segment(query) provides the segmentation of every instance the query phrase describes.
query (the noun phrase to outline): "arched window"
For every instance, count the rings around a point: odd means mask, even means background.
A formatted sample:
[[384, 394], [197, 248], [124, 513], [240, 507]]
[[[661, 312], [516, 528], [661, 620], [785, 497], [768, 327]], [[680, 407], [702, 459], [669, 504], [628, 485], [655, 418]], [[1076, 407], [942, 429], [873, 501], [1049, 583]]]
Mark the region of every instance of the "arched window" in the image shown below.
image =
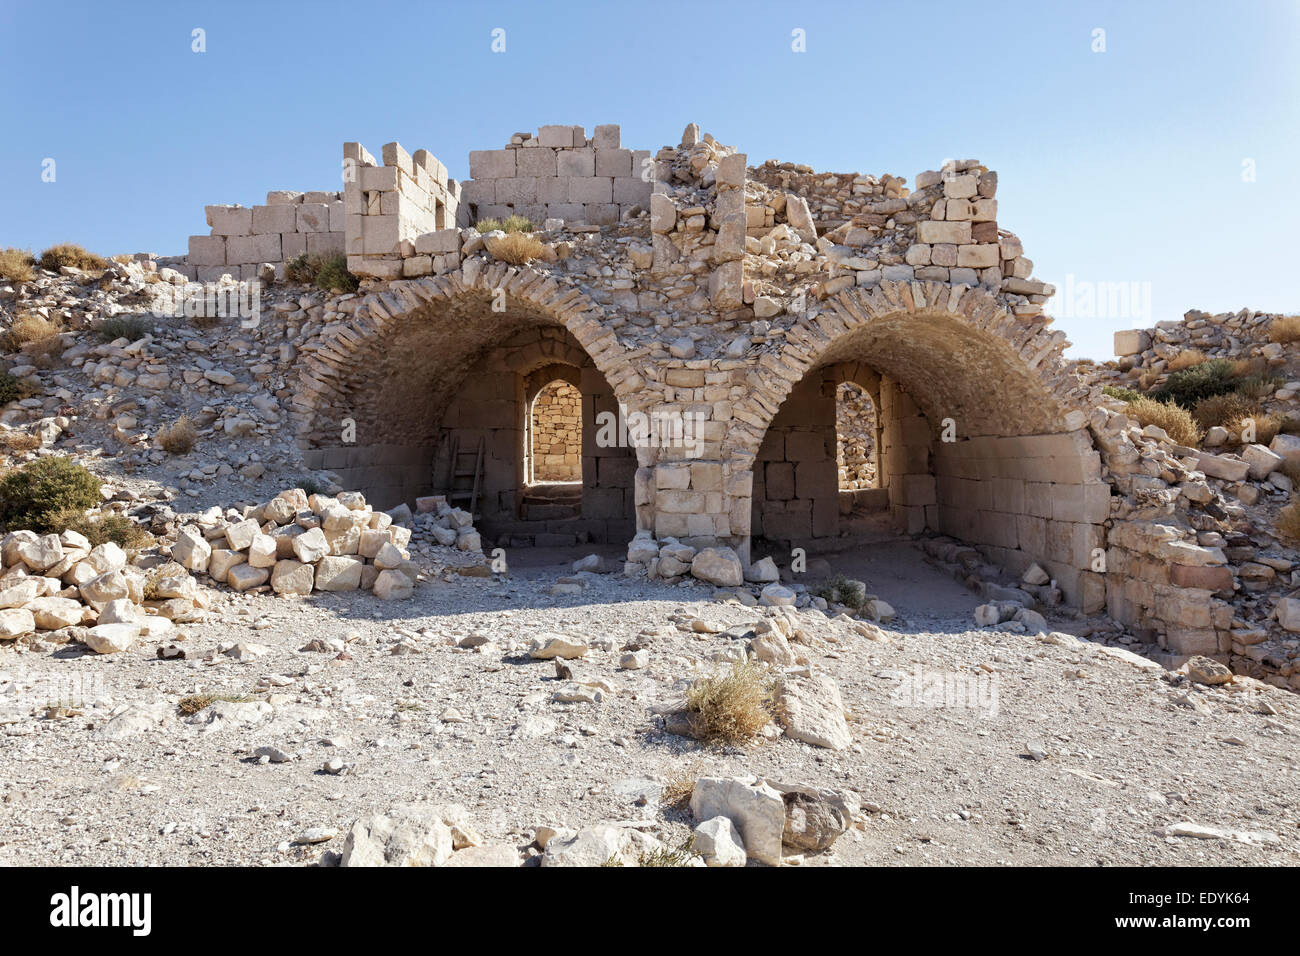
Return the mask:
[[543, 387], [534, 398], [530, 411], [529, 434], [531, 445], [529, 456], [531, 467], [530, 482], [539, 483], [582, 482], [582, 412], [580, 391], [566, 380], [554, 380]]
[[878, 450], [877, 446], [878, 424], [877, 410], [868, 392], [854, 382], [842, 382], [836, 389], [836, 414], [837, 460], [840, 491], [851, 491], [880, 486]]

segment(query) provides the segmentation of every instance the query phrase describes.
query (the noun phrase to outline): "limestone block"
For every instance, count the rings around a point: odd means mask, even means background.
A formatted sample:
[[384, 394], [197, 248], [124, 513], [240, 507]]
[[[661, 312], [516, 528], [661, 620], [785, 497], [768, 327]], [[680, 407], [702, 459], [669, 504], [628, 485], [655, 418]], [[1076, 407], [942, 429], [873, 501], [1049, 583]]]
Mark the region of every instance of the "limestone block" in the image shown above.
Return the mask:
[[620, 146], [621, 130], [618, 124], [597, 125], [594, 130], [592, 140], [596, 149], [618, 149]]
[[950, 243], [960, 246], [971, 244], [971, 224], [967, 222], [948, 222], [922, 221], [917, 224], [917, 240], [922, 243]]
[[539, 127], [538, 137], [541, 147], [561, 148], [569, 148], [574, 146], [573, 126], [562, 126], [551, 125]]
[[516, 166], [518, 177], [555, 177], [557, 173], [556, 153], [554, 149], [541, 147], [517, 151]]
[[206, 220], [212, 228], [212, 234], [222, 236], [245, 236], [252, 232], [252, 209], [236, 206], [216, 205], [205, 207]]
[[957, 267], [976, 268], [986, 268], [999, 265], [999, 255], [998, 246], [994, 244], [985, 244], [981, 245], [958, 245]]
[[296, 211], [299, 205], [277, 204], [278, 205], [255, 206], [252, 210], [252, 234], [291, 233], [296, 231]]
[[516, 150], [479, 150], [469, 152], [470, 171], [471, 179], [499, 179], [512, 178], [517, 175]]
[[561, 177], [578, 178], [592, 177], [596, 176], [595, 162], [595, 150], [588, 148], [577, 148], [579, 149], [562, 150], [557, 153], [557, 175]]
[[632, 177], [633, 173], [631, 150], [615, 148], [596, 148], [594, 152], [594, 175], [601, 177]]
[[187, 261], [190, 265], [199, 266], [219, 266], [225, 264], [225, 237], [219, 236], [189, 236]]
[[651, 201], [652, 184], [634, 176], [627, 178], [617, 177], [613, 179], [613, 201], [625, 205], [637, 204], [644, 208], [648, 208]]
[[316, 204], [304, 203], [296, 207], [297, 218], [296, 223], [296, 231], [302, 233], [328, 232], [330, 228], [330, 206], [324, 203]]
[[263, 262], [283, 262], [280, 234], [232, 236], [227, 240], [227, 262], [231, 264], [259, 264]]
[[968, 174], [953, 176], [944, 181], [944, 194], [947, 199], [954, 199], [970, 198], [978, 195], [979, 179], [977, 175]]

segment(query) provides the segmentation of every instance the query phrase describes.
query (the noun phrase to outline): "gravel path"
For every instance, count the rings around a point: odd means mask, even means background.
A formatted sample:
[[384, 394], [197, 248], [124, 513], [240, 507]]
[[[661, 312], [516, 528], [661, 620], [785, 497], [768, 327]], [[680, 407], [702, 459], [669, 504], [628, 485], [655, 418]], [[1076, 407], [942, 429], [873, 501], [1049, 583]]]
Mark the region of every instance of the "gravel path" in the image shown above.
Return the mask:
[[[819, 672], [835, 678], [851, 716], [852, 746], [838, 753], [775, 736], [742, 748], [714, 748], [666, 732], [650, 708], [677, 698], [687, 682], [738, 643], [716, 629], [758, 620], [768, 611], [717, 598], [707, 586], [674, 587], [586, 574], [583, 594], [551, 596], [545, 592], [567, 571], [540, 552], [514, 562], [509, 578], [425, 582], [409, 602], [385, 603], [368, 594], [319, 595], [300, 603], [264, 595], [219, 593], [209, 621], [184, 627], [184, 660], [157, 660], [154, 643], [104, 658], [70, 646], [0, 650], [0, 864], [305, 864], [339, 848], [352, 821], [398, 802], [424, 799], [465, 804], [484, 839], [525, 848], [538, 825], [574, 828], [609, 821], [631, 822], [673, 844], [688, 836], [691, 815], [660, 800], [664, 784], [705, 775], [748, 775], [859, 791], [865, 812], [828, 853], [804, 857], [802, 865], [1051, 864], [1300, 864], [1300, 809], [1296, 806], [1300, 697], [1248, 681], [1216, 688], [1194, 685], [1124, 651], [1070, 638], [970, 630], [969, 595], [911, 552], [882, 563], [869, 583], [901, 612], [880, 643], [817, 611], [798, 612], [806, 643], [791, 645]], [[602, 680], [614, 690], [600, 702], [558, 703], [555, 663], [528, 659], [527, 644], [540, 632], [564, 632], [592, 643], [588, 657], [570, 662], [576, 680]], [[618, 670], [619, 650], [631, 642], [649, 648], [651, 664], [641, 671]], [[187, 718], [178, 702], [199, 692], [226, 697]], [[1218, 828], [1217, 838], [1165, 835], [1179, 822]], [[316, 826], [338, 828], [340, 837], [312, 846], [294, 840]], [[252, 754], [259, 747], [275, 747], [294, 759], [265, 763]], [[47, 716], [47, 699], [73, 705]], [[346, 768], [337, 775], [321, 769], [332, 758]]]

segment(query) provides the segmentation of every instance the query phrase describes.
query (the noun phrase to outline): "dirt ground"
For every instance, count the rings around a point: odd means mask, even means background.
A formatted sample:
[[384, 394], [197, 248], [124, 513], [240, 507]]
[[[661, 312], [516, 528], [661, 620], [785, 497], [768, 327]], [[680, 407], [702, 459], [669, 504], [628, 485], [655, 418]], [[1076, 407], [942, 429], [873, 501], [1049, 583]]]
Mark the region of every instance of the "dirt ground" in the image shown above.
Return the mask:
[[[880, 643], [815, 610], [799, 611], [810, 666], [837, 681], [850, 717], [853, 745], [835, 752], [774, 735], [743, 748], [709, 746], [665, 731], [653, 708], [678, 698], [691, 678], [717, 667], [735, 641], [724, 633], [697, 633], [758, 620], [768, 613], [696, 584], [681, 587], [585, 573], [582, 594], [546, 593], [569, 569], [572, 552], [514, 552], [508, 577], [422, 582], [410, 601], [385, 603], [364, 592], [296, 600], [220, 592], [208, 621], [182, 627], [185, 659], [158, 659], [155, 642], [103, 657], [72, 645], [0, 649], [0, 864], [308, 865], [339, 849], [352, 822], [395, 803], [425, 799], [464, 804], [484, 839], [528, 850], [536, 826], [575, 828], [609, 821], [633, 825], [676, 845], [689, 834], [690, 812], [663, 799], [664, 786], [704, 775], [746, 775], [858, 791], [865, 811], [829, 851], [792, 860], [807, 865], [1073, 864], [1078, 865], [1300, 864], [1299, 698], [1261, 685], [1196, 686], [1122, 650], [1072, 638], [972, 629], [975, 596], [930, 566], [910, 543], [827, 557], [835, 570], [862, 579], [900, 612]], [[555, 663], [529, 659], [527, 645], [541, 632], [561, 632], [590, 642], [588, 656], [570, 663], [576, 680], [604, 680], [613, 691], [598, 702], [558, 703]], [[647, 669], [618, 670], [620, 649], [633, 642], [650, 649]], [[198, 693], [227, 698], [186, 717], [179, 702]], [[338, 837], [315, 845], [297, 841], [310, 828], [337, 828]], [[1218, 830], [1202, 837], [1173, 835], [1165, 829], [1185, 822]], [[267, 763], [252, 752], [270, 746], [292, 759]], [[1053, 628], [1078, 631], [1079, 621], [1061, 620]], [[343, 772], [322, 769], [335, 758]]]

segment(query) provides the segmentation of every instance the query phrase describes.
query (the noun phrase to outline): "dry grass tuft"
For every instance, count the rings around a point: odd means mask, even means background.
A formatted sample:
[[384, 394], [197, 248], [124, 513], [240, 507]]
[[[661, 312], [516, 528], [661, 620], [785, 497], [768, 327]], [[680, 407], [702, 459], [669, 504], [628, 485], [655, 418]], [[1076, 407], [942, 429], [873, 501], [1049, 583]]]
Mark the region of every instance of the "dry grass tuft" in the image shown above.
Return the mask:
[[1199, 364], [1206, 361], [1206, 354], [1197, 348], [1186, 349], [1167, 361], [1166, 366], [1166, 371], [1173, 372]]
[[1154, 425], [1163, 429], [1175, 443], [1195, 448], [1201, 437], [1202, 433], [1196, 421], [1188, 410], [1172, 402], [1160, 402], [1143, 396], [1129, 403], [1127, 413], [1138, 420], [1141, 425]]
[[514, 265], [523, 265], [535, 259], [545, 257], [548, 251], [547, 245], [540, 240], [526, 233], [516, 232], [487, 240], [487, 247], [492, 256], [498, 260]]
[[[1226, 422], [1224, 426], [1229, 432], [1230, 440], [1235, 443], [1250, 444], [1255, 443], [1268, 445], [1279, 432], [1282, 421], [1281, 417], [1273, 413], [1258, 412], [1256, 413]], [[1253, 427], [1254, 439], [1247, 442], [1248, 429]]]
[[1193, 410], [1193, 417], [1202, 428], [1206, 429], [1255, 415], [1260, 409], [1259, 403], [1255, 400], [1235, 392], [1205, 398], [1197, 402]]
[[41, 438], [37, 435], [24, 432], [18, 429], [4, 429], [0, 434], [0, 446], [12, 453], [20, 453], [32, 451], [40, 448], [43, 444]]
[[156, 432], [154, 438], [163, 449], [171, 454], [188, 454], [197, 443], [198, 431], [192, 420], [186, 415], [181, 415], [172, 425], [159, 428]]
[[20, 351], [39, 367], [49, 368], [63, 352], [64, 347], [59, 323], [33, 313], [23, 312], [16, 317], [11, 327], [3, 336], [3, 348], [7, 351]]
[[1283, 537], [1296, 541], [1300, 541], [1300, 497], [1298, 497], [1280, 511], [1277, 523], [1277, 531]]
[[704, 762], [697, 759], [668, 780], [665, 784], [661, 799], [662, 804], [666, 807], [674, 809], [681, 809], [688, 805], [698, 778], [704, 774]]
[[702, 678], [695, 681], [687, 692], [686, 705], [687, 716], [695, 736], [701, 740], [734, 743], [749, 741], [772, 720], [775, 691], [775, 680], [769, 668], [750, 658], [742, 663], [734, 664], [730, 674]]
[[238, 703], [249, 702], [252, 698], [246, 695], [228, 695], [208, 693], [198, 693], [181, 698], [178, 705], [182, 715], [191, 715], [199, 712], [219, 701]]
[[1300, 315], [1280, 317], [1272, 322], [1269, 328], [1269, 337], [1271, 342], [1287, 344], [1300, 342]]
[[86, 271], [96, 271], [105, 269], [108, 264], [106, 260], [76, 244], [70, 243], [63, 243], [48, 248], [42, 252], [39, 261], [40, 268], [57, 273], [61, 267], [67, 266]]
[[31, 280], [33, 276], [33, 268], [35, 260], [29, 251], [10, 247], [0, 251], [0, 278], [13, 282], [26, 282]]

